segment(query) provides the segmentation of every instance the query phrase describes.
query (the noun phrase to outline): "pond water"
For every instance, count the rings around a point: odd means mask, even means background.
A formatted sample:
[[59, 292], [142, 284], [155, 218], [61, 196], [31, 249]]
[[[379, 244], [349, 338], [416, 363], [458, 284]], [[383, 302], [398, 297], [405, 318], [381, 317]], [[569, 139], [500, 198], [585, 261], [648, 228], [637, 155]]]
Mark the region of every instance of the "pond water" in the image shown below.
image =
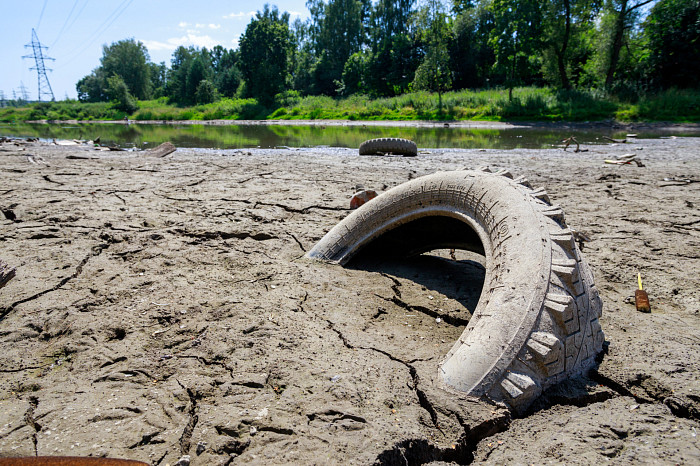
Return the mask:
[[[364, 140], [383, 137], [397, 137], [411, 139], [421, 148], [479, 148], [490, 149], [547, 148], [557, 144], [563, 139], [574, 135], [581, 144], [604, 144], [609, 142], [603, 137], [625, 138], [626, 131], [615, 131], [608, 128], [577, 129], [555, 128], [550, 129], [534, 128], [490, 129], [443, 127], [339, 126], [283, 125], [226, 125], [222, 126], [206, 125], [86, 124], [63, 125], [59, 124], [0, 124], [0, 136], [17, 137], [37, 137], [43, 139], [79, 139], [92, 140], [99, 137], [102, 144], [129, 147], [147, 148], [169, 141], [178, 147], [193, 148], [234, 149], [240, 148], [311, 147], [325, 146], [357, 148]], [[638, 138], [668, 136], [671, 132], [648, 131], [638, 133]]]

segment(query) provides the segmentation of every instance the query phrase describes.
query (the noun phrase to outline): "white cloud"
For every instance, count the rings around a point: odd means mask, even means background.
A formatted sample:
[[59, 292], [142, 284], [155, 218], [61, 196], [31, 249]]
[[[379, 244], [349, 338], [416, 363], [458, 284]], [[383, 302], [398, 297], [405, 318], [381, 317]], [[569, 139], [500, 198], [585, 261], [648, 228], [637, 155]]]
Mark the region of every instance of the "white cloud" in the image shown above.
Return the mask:
[[254, 11], [250, 11], [248, 12], [231, 13], [222, 17], [225, 19], [241, 19], [254, 16], [257, 13]]
[[221, 28], [220, 24], [211, 23], [207, 24], [197, 23], [193, 25], [185, 22], [182, 22], [178, 25], [183, 28], [193, 26], [195, 29], [187, 29], [187, 33], [192, 33], [198, 30], [209, 28], [208, 29], [216, 30]]
[[301, 16], [301, 13], [299, 12], [289, 12], [290, 16], [292, 17], [297, 16]]
[[188, 33], [185, 36], [167, 39], [166, 42], [143, 40], [142, 41], [149, 51], [167, 50], [171, 51], [182, 45], [183, 46], [193, 46], [201, 48], [204, 47], [210, 49], [219, 44], [219, 42], [207, 35], [199, 35]]
[[142, 40], [141, 42], [145, 45], [149, 52], [164, 50], [173, 50], [177, 47], [171, 44], [163, 42], [158, 41]]

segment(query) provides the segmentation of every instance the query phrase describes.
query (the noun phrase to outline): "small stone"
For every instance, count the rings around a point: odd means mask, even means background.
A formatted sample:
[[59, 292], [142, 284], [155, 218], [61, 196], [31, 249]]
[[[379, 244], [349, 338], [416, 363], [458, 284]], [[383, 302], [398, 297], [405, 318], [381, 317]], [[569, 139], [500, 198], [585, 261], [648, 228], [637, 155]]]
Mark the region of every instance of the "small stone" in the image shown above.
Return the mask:
[[201, 441], [197, 443], [196, 449], [196, 453], [197, 455], [201, 455], [206, 449], [206, 442]]
[[190, 464], [191, 459], [189, 455], [184, 455], [173, 465], [176, 466], [189, 466]]

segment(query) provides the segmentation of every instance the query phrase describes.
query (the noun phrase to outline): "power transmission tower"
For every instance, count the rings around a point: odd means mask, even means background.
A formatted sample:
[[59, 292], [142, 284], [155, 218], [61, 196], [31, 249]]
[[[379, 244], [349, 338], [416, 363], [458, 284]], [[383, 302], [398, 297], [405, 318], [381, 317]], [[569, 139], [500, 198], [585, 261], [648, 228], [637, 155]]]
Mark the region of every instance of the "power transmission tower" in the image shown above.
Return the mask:
[[23, 101], [28, 102], [29, 100], [29, 95], [27, 90], [22, 81], [20, 81], [20, 94]]
[[[32, 30], [32, 42], [25, 45], [25, 48], [32, 48], [33, 54], [31, 55], [23, 56], [23, 58], [34, 58], [36, 64], [35, 67], [30, 68], [30, 70], [36, 70], [38, 74], [38, 100], [41, 101], [43, 95], [50, 97], [51, 102], [55, 100], [53, 92], [46, 73], [47, 69], [45, 66], [44, 60], [55, 60], [55, 59], [44, 55], [44, 50], [49, 48], [41, 45], [34, 28]], [[52, 71], [50, 68], [48, 71]]]

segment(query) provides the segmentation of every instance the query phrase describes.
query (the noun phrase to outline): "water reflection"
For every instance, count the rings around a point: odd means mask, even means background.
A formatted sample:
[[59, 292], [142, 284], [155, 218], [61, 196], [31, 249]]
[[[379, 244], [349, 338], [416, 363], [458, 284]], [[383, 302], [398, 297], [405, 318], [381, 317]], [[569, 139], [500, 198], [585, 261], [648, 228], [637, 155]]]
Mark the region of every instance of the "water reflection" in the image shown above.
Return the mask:
[[[421, 148], [480, 148], [491, 149], [546, 148], [551, 147], [566, 137], [575, 136], [581, 144], [600, 144], [609, 143], [602, 137], [624, 138], [626, 133], [607, 129], [584, 130], [528, 128], [506, 129], [484, 129], [435, 127], [423, 128], [410, 127], [352, 126], [227, 125], [223, 126], [201, 125], [162, 125], [84, 124], [73, 125], [49, 124], [8, 124], [0, 126], [0, 136], [27, 137], [38, 137], [44, 139], [94, 139], [99, 136], [103, 144], [116, 145], [123, 147], [149, 147], [168, 141], [179, 147], [228, 149], [257, 147], [272, 148], [281, 146], [300, 147], [328, 146], [357, 148], [364, 140], [383, 137], [397, 137], [411, 139]], [[658, 137], [666, 134], [658, 132], [638, 133], [638, 137]]]

